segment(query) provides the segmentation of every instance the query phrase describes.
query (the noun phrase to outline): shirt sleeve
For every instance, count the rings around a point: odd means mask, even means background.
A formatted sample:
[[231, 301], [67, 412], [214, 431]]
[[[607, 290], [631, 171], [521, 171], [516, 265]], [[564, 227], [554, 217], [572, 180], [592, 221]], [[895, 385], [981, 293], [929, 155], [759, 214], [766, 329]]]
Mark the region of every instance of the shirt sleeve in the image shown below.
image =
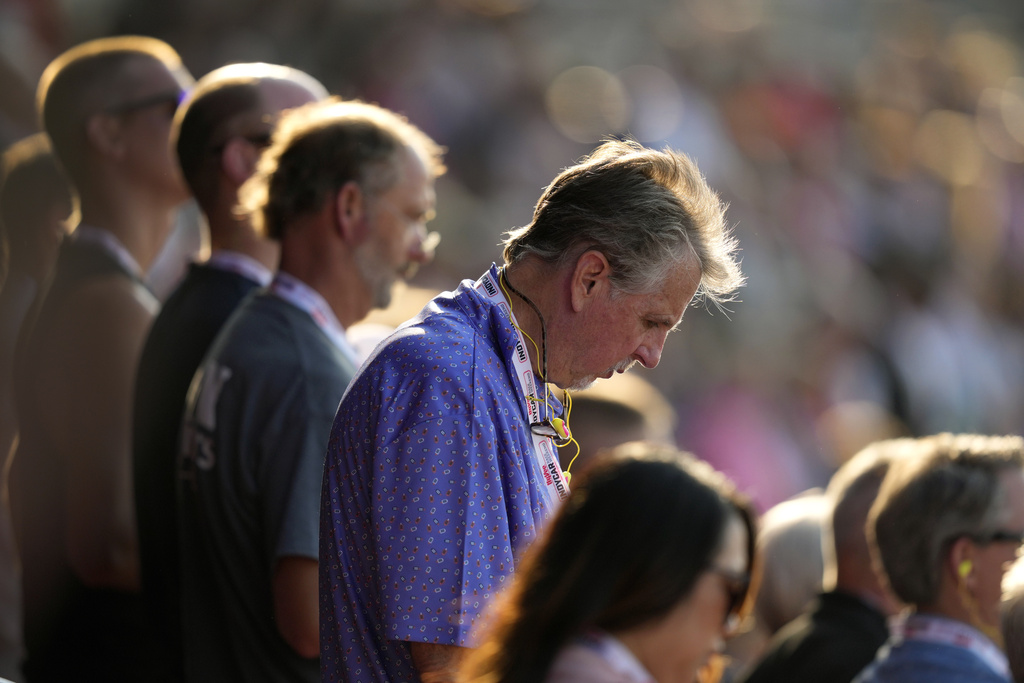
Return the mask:
[[325, 405], [310, 405], [305, 401], [301, 385], [282, 398], [281, 408], [274, 413], [273, 423], [267, 426], [261, 446], [264, 453], [263, 466], [260, 471], [263, 507], [260, 513], [266, 530], [266, 559], [270, 568], [281, 557], [294, 556], [318, 559], [319, 504], [324, 458], [333, 418], [331, 401], [325, 401]]

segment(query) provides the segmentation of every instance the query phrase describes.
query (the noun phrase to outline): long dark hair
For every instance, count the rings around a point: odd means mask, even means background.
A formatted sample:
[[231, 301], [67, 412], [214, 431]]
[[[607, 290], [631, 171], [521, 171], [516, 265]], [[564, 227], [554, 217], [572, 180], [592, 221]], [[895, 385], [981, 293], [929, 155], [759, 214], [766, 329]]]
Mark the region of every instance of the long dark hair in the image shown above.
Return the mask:
[[625, 630], [663, 616], [689, 594], [701, 574], [707, 569], [719, 549], [727, 522], [737, 514], [748, 528], [748, 569], [754, 571], [754, 513], [746, 500], [739, 496], [725, 477], [692, 456], [672, 448], [645, 443], [622, 445], [579, 477], [567, 501], [523, 562], [514, 587], [499, 605], [485, 639], [466, 663], [466, 680], [482, 683], [535, 683], [543, 681], [558, 652], [576, 636], [594, 627], [609, 631]]

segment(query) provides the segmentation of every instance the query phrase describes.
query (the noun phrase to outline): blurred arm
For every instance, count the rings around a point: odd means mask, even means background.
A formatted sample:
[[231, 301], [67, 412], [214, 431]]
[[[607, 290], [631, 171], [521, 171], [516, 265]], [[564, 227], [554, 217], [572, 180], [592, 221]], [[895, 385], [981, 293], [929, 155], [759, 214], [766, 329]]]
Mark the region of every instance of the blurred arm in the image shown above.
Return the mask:
[[420, 673], [422, 683], [456, 683], [459, 666], [467, 649], [457, 646], [428, 643], [418, 643], [414, 642], [409, 644], [414, 665]]
[[318, 572], [318, 561], [310, 558], [289, 556], [281, 558], [277, 563], [273, 576], [272, 583], [275, 617], [280, 635], [296, 653], [303, 657], [311, 658], [319, 656]]
[[53, 390], [44, 399], [54, 404], [52, 430], [66, 470], [67, 502], [67, 551], [73, 571], [86, 585], [133, 591], [139, 590], [139, 567], [131, 474], [131, 411], [135, 370], [142, 345], [153, 316], [155, 304], [131, 282], [119, 277], [92, 282], [67, 301], [67, 314], [53, 354], [58, 373]]

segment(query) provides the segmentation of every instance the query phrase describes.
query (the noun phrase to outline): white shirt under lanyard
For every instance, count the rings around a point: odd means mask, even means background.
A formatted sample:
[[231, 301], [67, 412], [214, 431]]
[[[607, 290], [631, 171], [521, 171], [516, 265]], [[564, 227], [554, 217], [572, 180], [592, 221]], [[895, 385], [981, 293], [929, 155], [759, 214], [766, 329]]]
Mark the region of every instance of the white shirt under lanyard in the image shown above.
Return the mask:
[[98, 246], [110, 255], [126, 270], [140, 280], [144, 279], [145, 274], [141, 266], [119, 239], [113, 234], [108, 231], [85, 224], [79, 224], [70, 238], [77, 242], [89, 243]]
[[237, 274], [264, 287], [270, 284], [273, 278], [273, 273], [261, 263], [252, 257], [235, 251], [220, 249], [213, 252], [206, 262], [208, 266], [221, 270]]
[[1012, 677], [1006, 656], [993, 642], [968, 624], [951, 619], [919, 614], [913, 614], [903, 620], [896, 619], [891, 625], [892, 635], [908, 640], [949, 644], [969, 650], [981, 659], [988, 667], [1008, 680]]
[[632, 652], [621, 641], [602, 631], [595, 630], [587, 633], [579, 642], [582, 646], [597, 652], [613, 671], [627, 676], [629, 680], [639, 683], [655, 683], [654, 679]]
[[360, 364], [357, 353], [347, 339], [344, 329], [323, 297], [305, 283], [286, 273], [278, 272], [269, 286], [270, 292], [308, 314], [342, 354], [351, 360], [357, 368]]
[[[516, 350], [513, 356], [516, 379], [525, 401], [528, 419], [531, 425], [542, 421], [540, 392], [530, 361], [525, 339], [519, 329], [510, 304], [501, 291], [499, 283], [487, 272], [475, 286], [485, 297], [505, 311], [512, 322], [517, 336]], [[531, 430], [535, 457], [542, 470], [544, 489], [553, 503], [566, 499], [569, 492], [568, 484], [563, 475], [553, 438], [540, 435]]]

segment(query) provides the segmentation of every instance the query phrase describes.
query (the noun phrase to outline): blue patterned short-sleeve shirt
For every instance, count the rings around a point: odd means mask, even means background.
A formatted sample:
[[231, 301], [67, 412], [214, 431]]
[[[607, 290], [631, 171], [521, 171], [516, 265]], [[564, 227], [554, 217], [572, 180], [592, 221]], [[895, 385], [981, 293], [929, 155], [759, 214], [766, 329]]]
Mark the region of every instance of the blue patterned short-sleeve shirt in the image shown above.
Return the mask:
[[[521, 554], [554, 508], [545, 492], [542, 471], [534, 456], [524, 396], [514, 380], [513, 352], [518, 338], [506, 308], [489, 302], [472, 281], [464, 281], [456, 292], [438, 295], [421, 313], [382, 344], [353, 381], [339, 407], [328, 446], [321, 498], [320, 563], [321, 668], [323, 681], [370, 682], [407, 682], [420, 680], [410, 658], [408, 642], [469, 646], [474, 625], [491, 599], [509, 580]], [[562, 406], [550, 399], [556, 415]]]

